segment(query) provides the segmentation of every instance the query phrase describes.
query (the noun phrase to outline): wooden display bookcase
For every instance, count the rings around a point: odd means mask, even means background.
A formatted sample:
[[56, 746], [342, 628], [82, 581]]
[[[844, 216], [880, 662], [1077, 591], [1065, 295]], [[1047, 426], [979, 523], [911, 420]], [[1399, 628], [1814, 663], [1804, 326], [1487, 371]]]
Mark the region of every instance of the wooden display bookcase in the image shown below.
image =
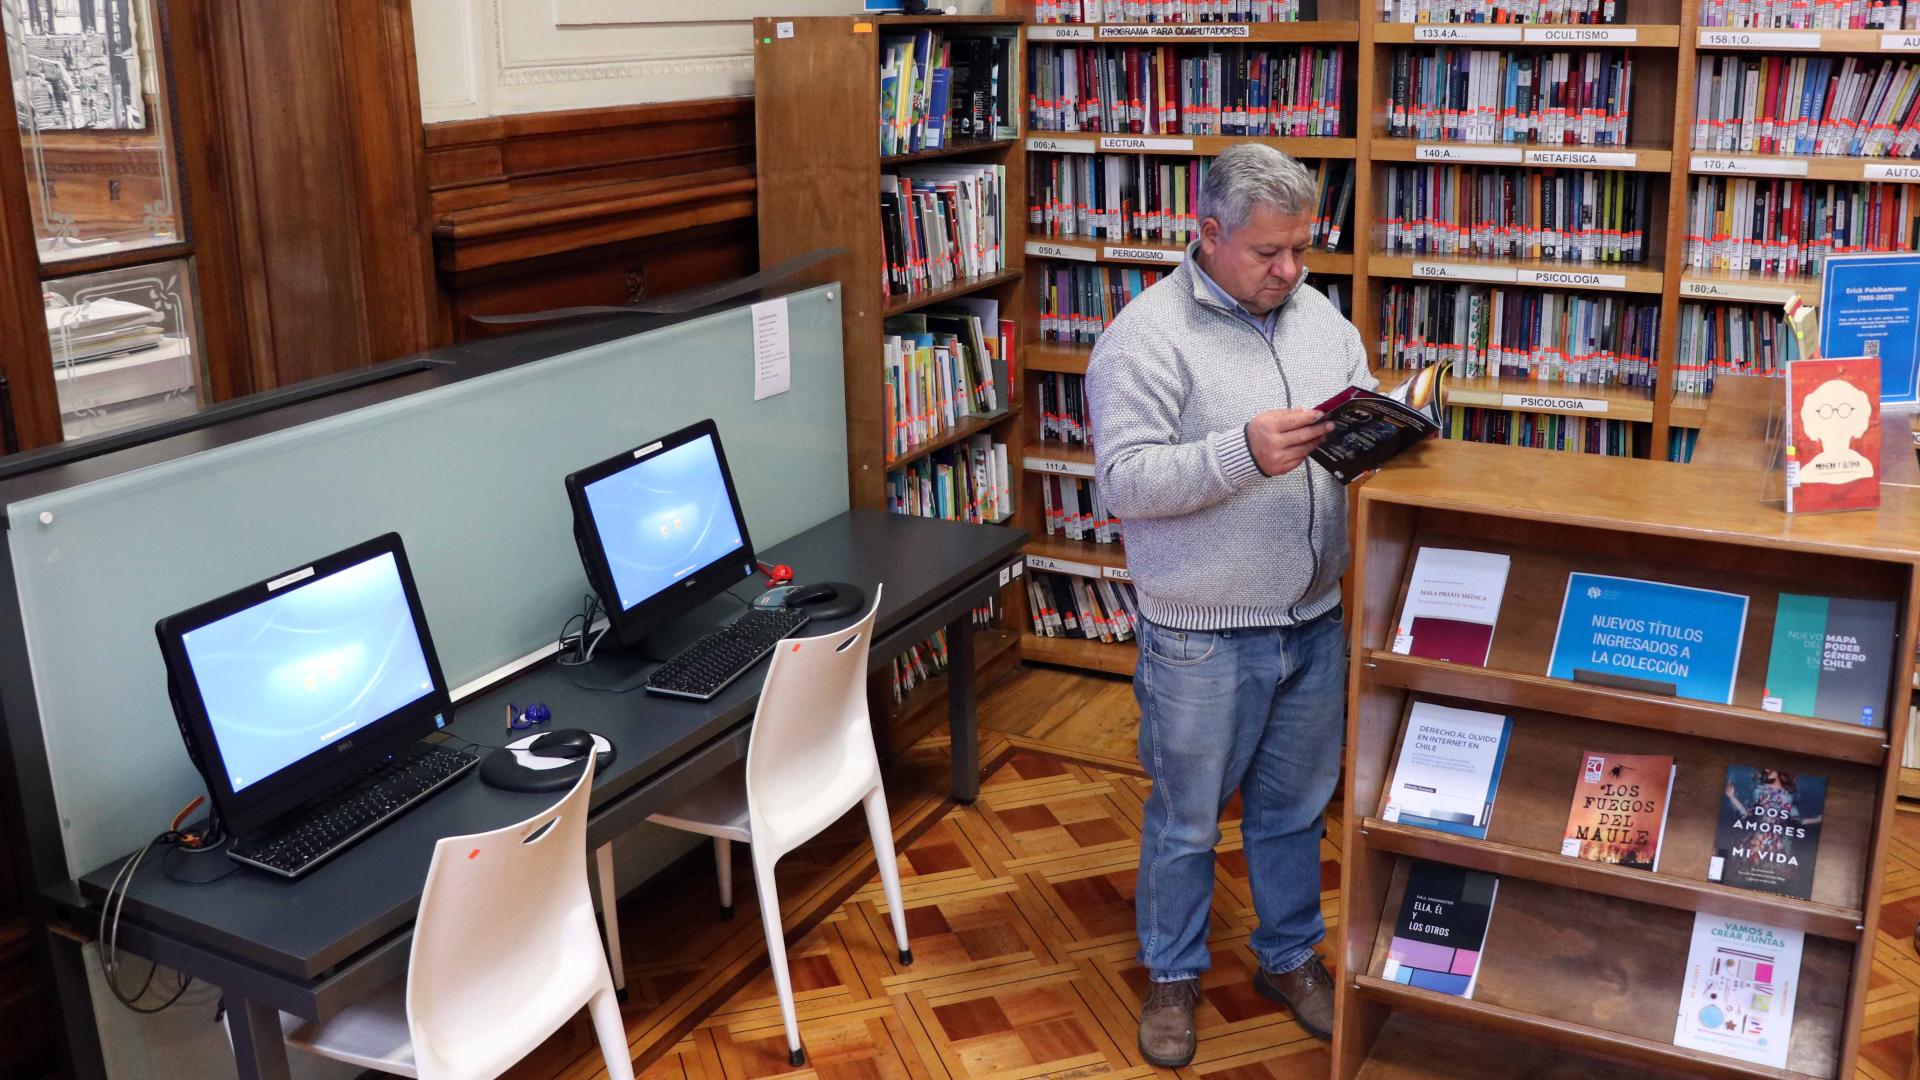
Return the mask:
[[[1849, 1078], [1857, 1056], [1914, 663], [1915, 618], [1920, 612], [1920, 492], [1888, 486], [1880, 511], [1791, 518], [1758, 501], [1751, 471], [1566, 455], [1543, 475], [1536, 458], [1497, 446], [1433, 441], [1370, 481], [1359, 495], [1337, 986], [1336, 1080], [1456, 1077], [1460, 1061], [1487, 1062], [1487, 1077], [1548, 1076], [1548, 1061], [1602, 1062], [1577, 1075]], [[1580, 570], [1737, 592], [1751, 597], [1732, 706], [1545, 677], [1568, 574]], [[1704, 911], [1807, 931], [1788, 1071], [1760, 1067], [1671, 1044], [1694, 913]], [[1892, 600], [1899, 610], [1886, 730], [1760, 710], [1778, 595], [1783, 591]], [[1505, 712], [1514, 724], [1486, 841], [1386, 822], [1379, 814], [1413, 700]], [[1728, 763], [1772, 765], [1826, 776], [1829, 790], [1811, 901], [1712, 884], [1705, 877]], [[1380, 977], [1408, 857], [1494, 872], [1501, 878], [1473, 1000], [1409, 988]], [[1395, 655], [1388, 649], [1416, 551], [1425, 545], [1507, 553], [1513, 562], [1486, 668]], [[1582, 750], [1672, 755], [1678, 767], [1657, 874], [1558, 855]]]

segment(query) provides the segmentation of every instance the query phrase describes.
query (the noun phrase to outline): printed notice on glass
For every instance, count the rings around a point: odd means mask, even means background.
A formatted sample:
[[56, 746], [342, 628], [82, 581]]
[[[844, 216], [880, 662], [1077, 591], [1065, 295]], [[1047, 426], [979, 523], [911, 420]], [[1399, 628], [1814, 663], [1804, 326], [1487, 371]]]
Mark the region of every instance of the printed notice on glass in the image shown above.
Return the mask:
[[791, 384], [791, 362], [788, 301], [783, 298], [753, 304], [751, 310], [754, 356], [754, 397], [756, 401], [787, 392]]

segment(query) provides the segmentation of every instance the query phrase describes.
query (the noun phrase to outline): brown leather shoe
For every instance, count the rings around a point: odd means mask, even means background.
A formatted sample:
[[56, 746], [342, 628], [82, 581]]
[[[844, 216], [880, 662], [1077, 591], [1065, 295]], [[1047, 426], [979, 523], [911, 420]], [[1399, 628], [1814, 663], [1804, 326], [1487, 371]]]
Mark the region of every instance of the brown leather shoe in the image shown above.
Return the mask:
[[1333, 979], [1317, 955], [1292, 971], [1280, 974], [1269, 973], [1263, 969], [1255, 977], [1255, 988], [1262, 995], [1288, 1008], [1302, 1028], [1319, 1040], [1330, 1042], [1335, 1013], [1335, 992]]
[[1141, 1011], [1138, 1045], [1147, 1062], [1159, 1067], [1176, 1068], [1190, 1064], [1196, 1051], [1195, 1008], [1199, 995], [1199, 984], [1197, 978], [1171, 982], [1154, 982], [1149, 984], [1149, 992]]

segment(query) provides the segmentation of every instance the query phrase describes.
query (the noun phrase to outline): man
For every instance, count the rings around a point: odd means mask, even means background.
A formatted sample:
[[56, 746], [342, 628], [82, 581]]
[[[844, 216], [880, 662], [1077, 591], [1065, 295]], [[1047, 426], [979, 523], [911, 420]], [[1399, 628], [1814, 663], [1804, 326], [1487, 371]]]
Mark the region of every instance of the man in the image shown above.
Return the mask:
[[1216, 157], [1199, 193], [1200, 234], [1180, 268], [1130, 303], [1098, 341], [1088, 371], [1098, 481], [1109, 508], [1126, 523], [1129, 569], [1144, 617], [1134, 691], [1142, 711], [1138, 755], [1154, 784], [1146, 808], [1135, 900], [1140, 959], [1152, 975], [1138, 1036], [1142, 1052], [1155, 1066], [1185, 1066], [1194, 1055], [1198, 978], [1211, 964], [1206, 942], [1220, 814], [1237, 788], [1242, 796], [1244, 845], [1259, 924], [1249, 943], [1259, 961], [1258, 992], [1289, 1007], [1304, 1029], [1328, 1040], [1333, 1022], [1333, 982], [1313, 948], [1325, 935], [1319, 909], [1322, 812], [1338, 780], [1344, 732], [1346, 662], [1339, 585], [1348, 561], [1345, 490], [1307, 457], [1331, 428], [1312, 407], [1353, 383], [1373, 389], [1357, 330], [1304, 278], [1316, 192], [1314, 179], [1298, 162], [1268, 147], [1243, 143]]

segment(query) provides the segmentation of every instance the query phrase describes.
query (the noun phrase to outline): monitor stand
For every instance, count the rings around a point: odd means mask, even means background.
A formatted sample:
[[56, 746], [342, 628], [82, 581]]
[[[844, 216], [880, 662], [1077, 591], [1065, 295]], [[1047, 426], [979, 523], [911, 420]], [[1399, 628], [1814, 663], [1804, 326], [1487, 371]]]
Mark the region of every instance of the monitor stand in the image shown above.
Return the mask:
[[744, 610], [736, 601], [723, 597], [712, 600], [656, 629], [653, 633], [631, 645], [622, 644], [609, 633], [595, 649], [591, 662], [571, 667], [569, 677], [579, 688], [606, 693], [627, 693], [642, 689], [652, 671], [700, 638], [722, 628]]

